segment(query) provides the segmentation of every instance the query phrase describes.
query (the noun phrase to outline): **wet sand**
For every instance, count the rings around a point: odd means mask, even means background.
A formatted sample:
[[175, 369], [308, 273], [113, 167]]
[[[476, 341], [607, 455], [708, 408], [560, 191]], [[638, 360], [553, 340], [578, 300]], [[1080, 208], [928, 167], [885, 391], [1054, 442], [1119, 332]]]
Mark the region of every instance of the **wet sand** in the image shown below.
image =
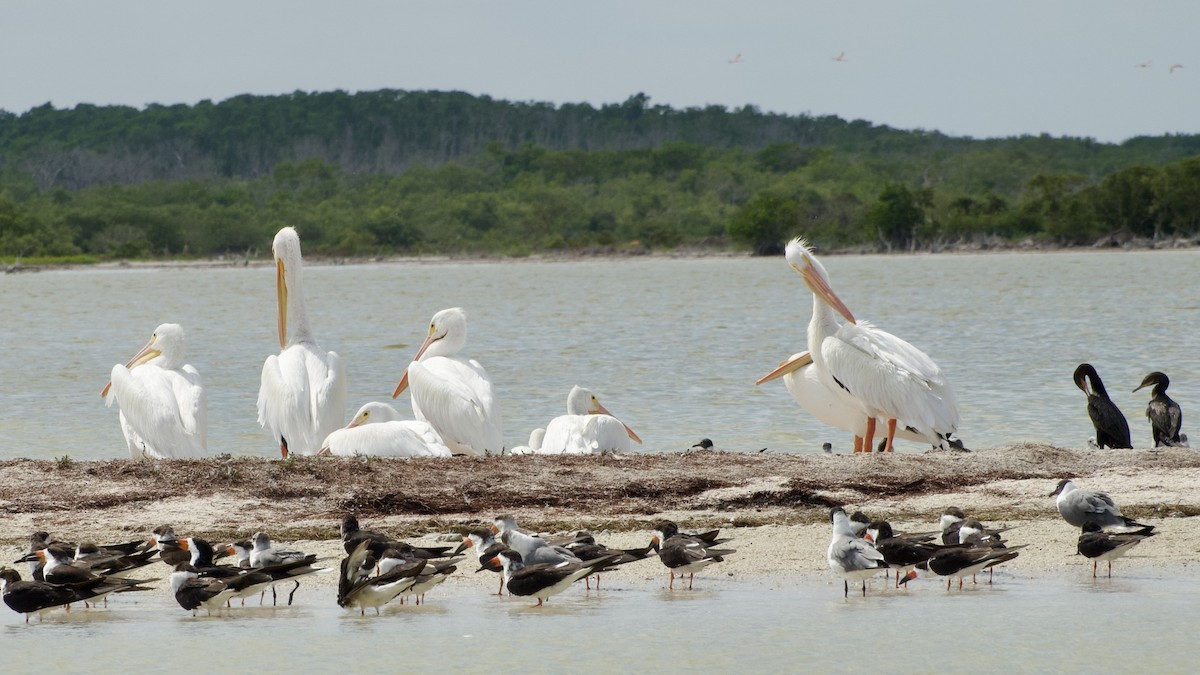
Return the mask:
[[[342, 554], [337, 528], [343, 514], [355, 512], [365, 528], [385, 531], [416, 544], [455, 546], [466, 530], [486, 524], [496, 515], [511, 512], [525, 529], [547, 532], [591, 529], [602, 543], [621, 548], [646, 546], [655, 522], [670, 518], [686, 529], [722, 528], [738, 552], [703, 573], [767, 582], [831, 575], [824, 557], [830, 534], [828, 509], [835, 504], [890, 520], [898, 531], [930, 531], [943, 508], [953, 505], [992, 526], [1014, 527], [1007, 535], [1012, 544], [1029, 544], [1020, 557], [1004, 566], [1010, 574], [1086, 573], [1090, 563], [1074, 553], [1078, 532], [1060, 518], [1049, 495], [1060, 478], [1071, 477], [1083, 487], [1108, 491], [1127, 515], [1157, 526], [1159, 533], [1116, 564], [1114, 573], [1148, 567], [1174, 569], [1192, 567], [1200, 548], [1194, 536], [1200, 512], [1200, 453], [1189, 449], [1079, 451], [1040, 445], [1017, 445], [974, 452], [879, 455], [784, 455], [707, 452], [587, 457], [523, 457], [416, 460], [219, 458], [171, 462], [6, 460], [0, 463], [0, 506], [8, 516], [0, 524], [0, 542], [8, 563], [24, 553], [30, 532], [46, 529], [58, 538], [105, 543], [143, 538], [157, 525], [170, 523], [178, 533], [223, 542], [265, 530], [277, 542], [320, 555], [335, 569]], [[666, 570], [654, 559], [609, 574], [613, 582], [665, 584]], [[473, 574], [475, 559], [470, 555], [450, 583], [495, 589], [496, 577], [489, 573]], [[315, 583], [335, 585], [337, 574], [325, 574]], [[156, 564], [154, 577], [166, 571]]]

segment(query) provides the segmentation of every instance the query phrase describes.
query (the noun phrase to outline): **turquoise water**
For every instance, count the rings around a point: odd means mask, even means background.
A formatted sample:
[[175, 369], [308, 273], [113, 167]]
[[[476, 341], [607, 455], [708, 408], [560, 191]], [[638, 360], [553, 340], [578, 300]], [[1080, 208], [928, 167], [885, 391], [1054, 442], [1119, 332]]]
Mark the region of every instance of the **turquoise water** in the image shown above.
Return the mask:
[[[470, 316], [466, 354], [479, 359], [496, 382], [508, 445], [524, 444], [531, 429], [564, 412], [566, 393], [576, 383], [593, 389], [605, 405], [646, 439], [642, 451], [679, 451], [709, 436], [720, 449], [818, 453], [824, 440], [845, 452], [851, 439], [800, 412], [779, 381], [755, 388], [754, 381], [792, 353], [804, 349], [812, 295], [782, 259], [652, 259], [555, 262], [526, 261], [309, 267], [303, 278], [315, 335], [322, 345], [343, 355], [349, 379], [348, 415], [369, 400], [388, 400], [435, 310], [458, 304]], [[1151, 443], [1143, 413], [1149, 393], [1131, 391], [1151, 369], [1172, 376], [1171, 394], [1183, 407], [1186, 433], [1200, 394], [1200, 282], [1194, 274], [1199, 252], [1090, 252], [838, 257], [824, 260], [837, 290], [857, 315], [916, 344], [940, 363], [956, 390], [963, 420], [959, 433], [969, 448], [1030, 441], [1082, 448], [1093, 431], [1070, 374], [1082, 360], [1094, 363], [1129, 420], [1136, 445]], [[112, 364], [128, 360], [160, 322], [179, 322], [186, 328], [190, 362], [199, 368], [209, 393], [209, 452], [277, 456], [276, 446], [257, 425], [255, 405], [263, 359], [277, 350], [273, 267], [216, 269], [71, 270], [0, 276], [0, 457], [116, 458], [127, 454], [114, 411], [98, 397]], [[406, 394], [395, 404], [409, 415]]]

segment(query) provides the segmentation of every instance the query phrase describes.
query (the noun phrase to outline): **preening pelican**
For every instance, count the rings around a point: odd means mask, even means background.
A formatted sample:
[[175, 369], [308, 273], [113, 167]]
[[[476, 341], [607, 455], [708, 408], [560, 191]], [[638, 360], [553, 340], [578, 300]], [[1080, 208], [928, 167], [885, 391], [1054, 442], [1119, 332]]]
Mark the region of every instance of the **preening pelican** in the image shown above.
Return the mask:
[[[286, 457], [292, 452], [307, 455], [317, 453], [324, 439], [343, 424], [347, 385], [343, 366], [336, 352], [322, 352], [312, 335], [301, 285], [302, 258], [299, 238], [293, 227], [285, 227], [275, 235], [272, 248], [277, 270], [277, 319], [280, 354], [269, 356], [264, 363], [257, 406], [259, 424], [269, 430], [273, 439], [278, 440], [282, 457]], [[288, 339], [289, 320], [294, 330]]]
[[[864, 450], [871, 449], [877, 418], [888, 419], [888, 427], [885, 450], [891, 452], [898, 422], [913, 429], [936, 447], [944, 447], [960, 421], [953, 392], [942, 371], [927, 355], [904, 340], [864, 322], [858, 322], [848, 308], [832, 289], [827, 273], [802, 239], [795, 239], [786, 246], [785, 256], [790, 265], [802, 276], [813, 294], [813, 313], [808, 329], [808, 346], [821, 383], [829, 390], [839, 392], [842, 401], [861, 408], [865, 417]], [[839, 326], [835, 314], [840, 314], [849, 322]]]
[[1132, 449], [1130, 430], [1125, 417], [1109, 396], [1096, 370], [1091, 364], [1083, 363], [1078, 366], [1073, 375], [1074, 382], [1087, 396], [1087, 410], [1096, 432], [1096, 442], [1099, 448]]
[[[866, 416], [859, 407], [849, 405], [836, 393], [830, 390], [821, 382], [810, 353], [805, 351], [793, 355], [783, 362], [775, 370], [756, 381], [756, 386], [782, 377], [786, 387], [799, 406], [820, 421], [852, 433], [860, 443], [866, 431]], [[904, 426], [896, 430], [896, 438], [923, 443], [927, 441], [926, 437]], [[881, 421], [886, 425], [887, 419], [877, 419], [877, 423]]]
[[398, 411], [390, 405], [380, 402], [370, 402], [361, 407], [347, 426], [331, 433], [325, 440], [318, 454], [348, 457], [359, 456], [409, 457], [451, 457], [452, 453], [431, 425], [424, 421], [402, 420]]
[[146, 345], [124, 365], [116, 364], [112, 369], [109, 382], [101, 393], [110, 407], [115, 400], [119, 407], [120, 424], [133, 459], [202, 458], [206, 453], [207, 401], [198, 371], [189, 364], [184, 364], [186, 349], [183, 329], [179, 324], [166, 323], [157, 327]]
[[460, 307], [439, 310], [432, 318], [426, 338], [406, 370], [393, 394], [394, 399], [411, 385], [411, 402], [415, 417], [431, 424], [454, 454], [503, 454], [503, 436], [501, 415], [487, 371], [476, 361], [457, 355], [465, 343], [467, 331], [466, 314]]
[[625, 452], [629, 450], [631, 439], [641, 444], [641, 440], [634, 431], [608, 412], [590, 390], [574, 385], [567, 398], [567, 414], [553, 419], [548, 425], [538, 454], [592, 454], [608, 451]]

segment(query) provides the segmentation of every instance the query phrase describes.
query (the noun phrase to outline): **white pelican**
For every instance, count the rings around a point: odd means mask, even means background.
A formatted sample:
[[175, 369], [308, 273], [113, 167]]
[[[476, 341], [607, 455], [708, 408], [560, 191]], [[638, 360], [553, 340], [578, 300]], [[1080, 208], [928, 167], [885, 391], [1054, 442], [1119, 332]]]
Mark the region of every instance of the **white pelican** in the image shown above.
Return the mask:
[[[830, 390], [821, 382], [810, 353], [806, 351], [791, 356], [773, 371], [756, 381], [757, 385], [782, 377], [786, 387], [799, 406], [820, 421], [852, 433], [856, 439], [856, 446], [860, 446], [862, 438], [866, 431], [866, 417], [858, 407], [846, 404], [838, 394]], [[896, 438], [923, 443], [927, 438], [907, 428], [897, 428]], [[885, 424], [888, 420], [877, 420]]]
[[548, 424], [541, 446], [536, 452], [540, 454], [594, 454], [606, 451], [627, 452], [630, 447], [630, 438], [640, 444], [641, 440], [633, 430], [609, 413], [590, 390], [574, 385], [567, 398], [567, 414], [555, 418]]
[[517, 446], [512, 448], [508, 453], [512, 455], [537, 454], [541, 448], [547, 429], [538, 427], [531, 432], [527, 446]]
[[116, 364], [112, 369], [109, 382], [101, 393], [110, 407], [115, 400], [119, 407], [120, 424], [133, 459], [198, 458], [206, 455], [207, 401], [199, 373], [192, 365], [184, 364], [185, 350], [184, 330], [179, 324], [167, 323], [157, 327], [146, 345], [124, 365]]
[[[943, 447], [960, 422], [953, 392], [942, 371], [926, 354], [905, 341], [865, 322], [859, 323], [830, 286], [828, 275], [802, 239], [795, 239], [786, 246], [785, 256], [788, 262], [804, 279], [813, 294], [813, 313], [808, 329], [809, 351], [821, 382], [831, 391], [844, 392], [843, 401], [861, 407], [866, 418], [864, 450], [871, 449], [877, 417], [889, 420], [885, 451], [891, 451], [898, 421], [925, 437], [934, 447]], [[848, 322], [839, 326], [835, 316], [840, 313]]]
[[325, 440], [318, 454], [348, 457], [359, 456], [411, 457], [451, 457], [452, 453], [429, 423], [424, 421], [404, 421], [394, 407], [382, 402], [371, 402], [362, 406], [348, 425], [331, 433]]
[[[307, 456], [316, 453], [324, 439], [343, 424], [346, 395], [346, 379], [343, 366], [336, 352], [323, 352], [312, 336], [301, 284], [302, 261], [299, 237], [292, 227], [284, 227], [275, 236], [272, 247], [277, 269], [277, 319], [280, 354], [269, 356], [264, 363], [257, 406], [259, 424], [269, 430], [273, 438], [278, 440], [282, 456], [287, 457], [291, 451]], [[293, 328], [292, 336], [288, 337], [289, 317]]]
[[454, 454], [503, 454], [502, 419], [491, 381], [486, 371], [477, 361], [457, 355], [465, 343], [467, 331], [466, 314], [461, 308], [455, 307], [438, 311], [431, 320], [427, 336], [414, 358], [405, 371], [393, 394], [394, 399], [411, 385], [411, 401], [414, 414], [418, 420], [427, 421], [438, 433]]

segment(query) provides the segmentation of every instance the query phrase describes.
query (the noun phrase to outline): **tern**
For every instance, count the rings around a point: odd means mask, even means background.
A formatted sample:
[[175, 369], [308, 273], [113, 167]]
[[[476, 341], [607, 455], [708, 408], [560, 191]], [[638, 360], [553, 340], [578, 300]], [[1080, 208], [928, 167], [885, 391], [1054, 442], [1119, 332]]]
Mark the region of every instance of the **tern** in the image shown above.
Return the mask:
[[1089, 522], [1096, 523], [1107, 531], [1122, 532], [1136, 531], [1140, 534], [1146, 534], [1153, 530], [1153, 526], [1148, 526], [1123, 516], [1120, 509], [1109, 495], [1103, 492], [1081, 489], [1069, 479], [1062, 479], [1050, 496], [1057, 496], [1056, 505], [1063, 518], [1073, 527], [1080, 527]]
[[827, 553], [827, 559], [833, 572], [844, 578], [844, 596], [848, 597], [849, 582], [851, 578], [862, 581], [862, 595], [866, 596], [866, 580], [882, 571], [888, 570], [888, 565], [882, 553], [867, 541], [854, 535], [850, 522], [841, 506], [831, 509], [832, 537]]

